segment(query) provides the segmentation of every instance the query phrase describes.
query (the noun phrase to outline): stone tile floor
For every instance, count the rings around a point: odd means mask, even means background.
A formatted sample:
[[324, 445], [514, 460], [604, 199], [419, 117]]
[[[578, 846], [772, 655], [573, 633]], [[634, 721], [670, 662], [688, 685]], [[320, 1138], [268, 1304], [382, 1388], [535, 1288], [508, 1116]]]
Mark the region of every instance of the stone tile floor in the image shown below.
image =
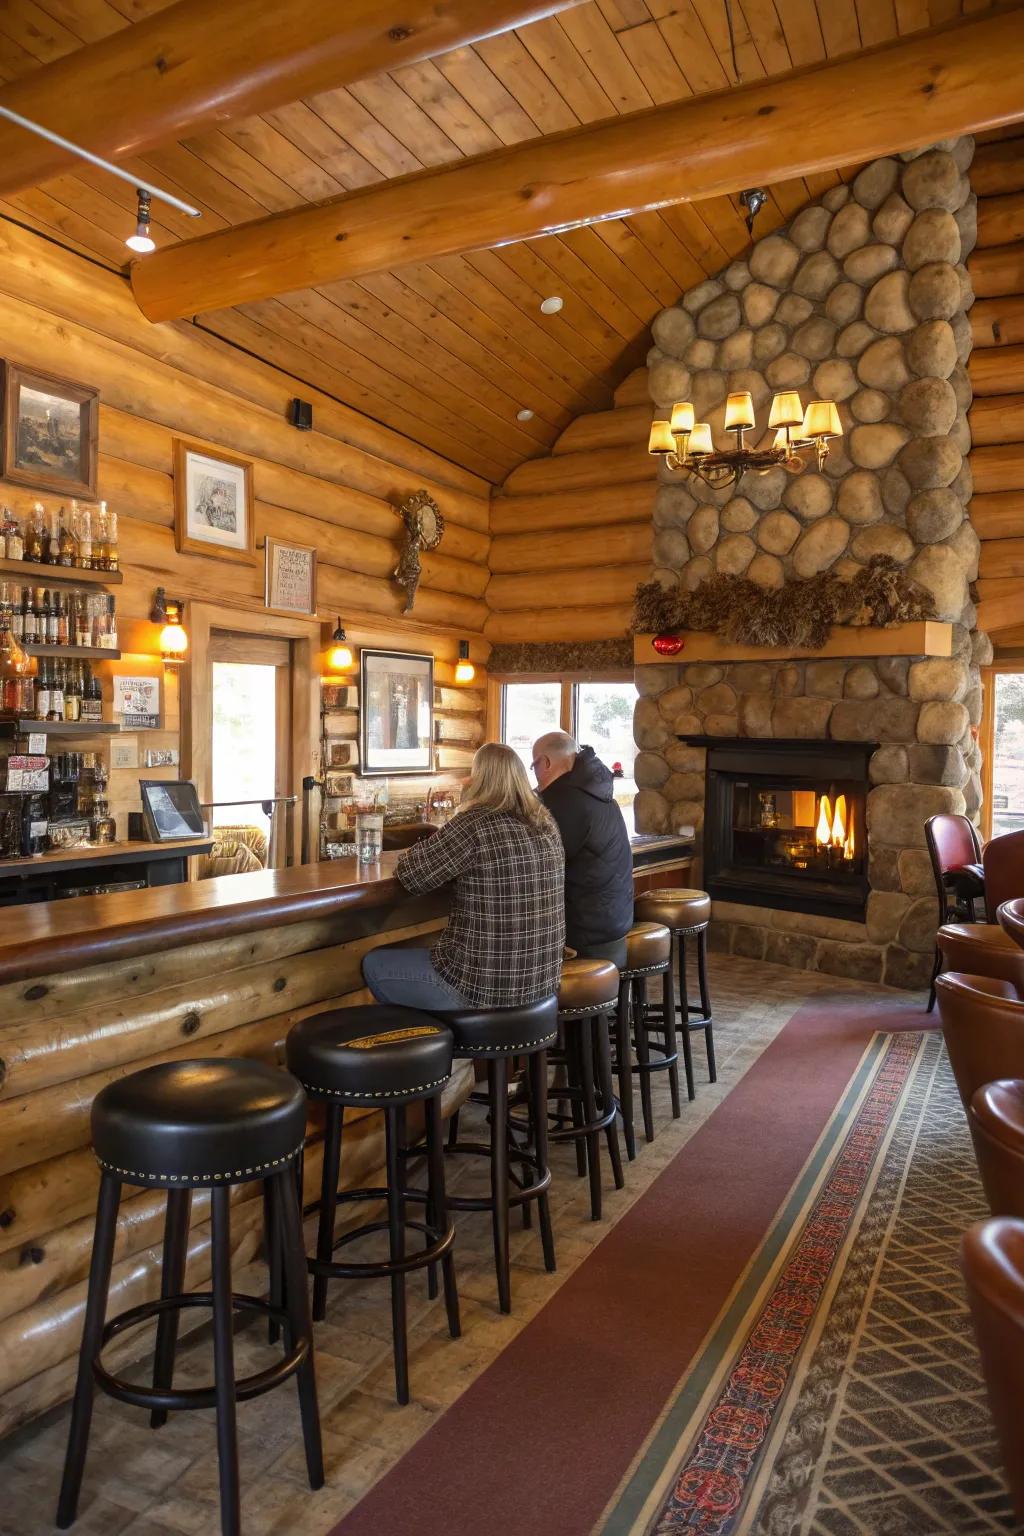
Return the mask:
[[[394, 1403], [388, 1289], [383, 1283], [334, 1283], [325, 1324], [317, 1325], [317, 1366], [327, 1474], [326, 1487], [315, 1495], [308, 1490], [294, 1390], [288, 1387], [240, 1407], [238, 1425], [245, 1536], [323, 1536], [463, 1392], [538, 1311], [713, 1111], [805, 1000], [826, 994], [882, 999], [903, 996], [880, 988], [725, 955], [710, 957], [719, 1081], [708, 1085], [701, 1041], [695, 1036], [698, 1097], [672, 1122], [664, 1073], [655, 1084], [656, 1137], [627, 1168], [627, 1188], [616, 1193], [606, 1167], [603, 1221], [590, 1222], [587, 1182], [576, 1178], [574, 1152], [564, 1145], [553, 1150], [551, 1202], [559, 1271], [551, 1276], [543, 1270], [538, 1235], [512, 1222], [513, 1315], [497, 1313], [487, 1215], [461, 1216], [456, 1249], [463, 1331], [460, 1340], [449, 1339], [442, 1302], [427, 1302], [422, 1276], [408, 1284], [412, 1399], [404, 1409]], [[76, 1533], [80, 1536], [210, 1536], [219, 1529], [216, 1456], [212, 1413], [177, 1414], [156, 1434], [143, 1413], [98, 1395]], [[0, 1445], [0, 1534], [30, 1536], [51, 1531], [67, 1428], [67, 1410], [58, 1410]], [[185, 1383], [213, 1380], [210, 1338], [201, 1336], [181, 1346], [177, 1379]], [[263, 1334], [249, 1326], [236, 1338], [236, 1369], [248, 1375], [271, 1359]], [[451, 1175], [453, 1189], [475, 1175], [463, 1164]]]

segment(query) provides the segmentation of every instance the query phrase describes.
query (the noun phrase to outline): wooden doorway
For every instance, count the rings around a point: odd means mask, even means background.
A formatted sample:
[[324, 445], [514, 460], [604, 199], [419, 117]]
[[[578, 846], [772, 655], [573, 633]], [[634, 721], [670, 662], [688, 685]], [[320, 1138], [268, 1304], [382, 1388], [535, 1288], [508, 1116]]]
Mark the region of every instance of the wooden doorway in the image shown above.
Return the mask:
[[295, 863], [300, 856], [302, 780], [315, 773], [318, 738], [319, 628], [318, 622], [231, 611], [195, 604], [190, 611], [191, 662], [187, 722], [183, 721], [183, 760], [204, 804], [222, 803], [213, 813], [214, 824], [268, 826], [259, 803], [225, 808], [223, 801], [276, 796], [295, 797], [295, 804], [278, 811], [275, 864]]

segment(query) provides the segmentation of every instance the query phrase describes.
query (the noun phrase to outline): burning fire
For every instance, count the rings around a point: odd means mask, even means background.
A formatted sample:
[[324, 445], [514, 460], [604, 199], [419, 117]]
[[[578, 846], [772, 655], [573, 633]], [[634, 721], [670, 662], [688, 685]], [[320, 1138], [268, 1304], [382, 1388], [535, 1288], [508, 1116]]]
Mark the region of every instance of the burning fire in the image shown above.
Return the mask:
[[852, 860], [855, 856], [855, 837], [852, 817], [848, 818], [846, 797], [840, 793], [833, 808], [828, 795], [821, 796], [815, 834], [816, 845], [821, 849], [831, 846], [842, 851], [843, 859]]

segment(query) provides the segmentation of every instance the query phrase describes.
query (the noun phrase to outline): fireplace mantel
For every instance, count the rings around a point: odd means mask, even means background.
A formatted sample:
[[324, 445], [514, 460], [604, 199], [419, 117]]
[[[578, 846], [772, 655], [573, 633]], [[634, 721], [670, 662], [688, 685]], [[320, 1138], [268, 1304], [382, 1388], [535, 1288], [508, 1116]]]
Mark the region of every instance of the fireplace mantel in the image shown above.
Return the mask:
[[771, 647], [738, 645], [719, 636], [704, 632], [674, 631], [683, 642], [682, 648], [673, 655], [659, 654], [653, 647], [654, 636], [649, 634], [634, 635], [634, 661], [638, 664], [683, 664], [689, 662], [761, 661], [766, 660], [910, 656], [921, 657], [951, 657], [953, 648], [952, 624], [933, 620], [920, 620], [885, 628], [866, 626], [835, 626], [826, 642], [818, 649], [785, 646]]

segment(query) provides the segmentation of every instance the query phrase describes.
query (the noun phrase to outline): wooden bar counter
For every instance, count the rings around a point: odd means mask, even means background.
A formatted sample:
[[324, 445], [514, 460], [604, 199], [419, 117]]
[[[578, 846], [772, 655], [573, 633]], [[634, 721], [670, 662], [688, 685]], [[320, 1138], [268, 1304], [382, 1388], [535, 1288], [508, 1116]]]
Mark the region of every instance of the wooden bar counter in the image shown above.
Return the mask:
[[[445, 921], [445, 897], [409, 897], [393, 876], [396, 854], [386, 852], [376, 866], [359, 867], [353, 858], [180, 885], [7, 909], [0, 927], [0, 1436], [70, 1395], [81, 1328], [99, 1174], [89, 1144], [91, 1099], [108, 1082], [149, 1064], [194, 1056], [246, 1055], [277, 1062], [289, 1026], [309, 1012], [365, 1000], [359, 967], [364, 952], [386, 941], [428, 942]], [[158, 1295], [164, 1198], [159, 1192], [127, 1189], [119, 1214], [110, 1314]], [[263, 1268], [244, 1273], [261, 1245], [262, 1206], [258, 1184], [237, 1187], [232, 1227], [238, 1290], [264, 1290]], [[346, 1118], [343, 1180], [362, 1183], [384, 1161], [377, 1114], [353, 1110]], [[209, 1278], [209, 1193], [194, 1193], [187, 1284], [200, 1288]], [[320, 1115], [311, 1112], [305, 1175], [305, 1202], [317, 1199], [321, 1168]], [[111, 1346], [110, 1360], [137, 1358], [150, 1345], [145, 1329]], [[445, 1098], [448, 1110], [470, 1091], [471, 1065], [460, 1063]]]
[[[350, 858], [281, 870], [7, 909], [0, 930], [0, 1436], [70, 1395], [82, 1321], [99, 1173], [89, 1145], [91, 1099], [106, 1083], [149, 1064], [194, 1056], [244, 1055], [280, 1062], [283, 1039], [292, 1023], [311, 1012], [370, 999], [362, 989], [360, 962], [366, 951], [384, 942], [428, 943], [445, 922], [445, 896], [410, 897], [393, 876], [397, 853], [385, 853], [377, 865], [359, 866]], [[110, 1305], [111, 1314], [158, 1295], [164, 1199], [160, 1192], [127, 1190], [120, 1209]], [[257, 1184], [237, 1187], [232, 1229], [238, 1290], [263, 1291], [263, 1268], [244, 1273], [262, 1243], [262, 1205]], [[383, 1161], [377, 1113], [354, 1111], [346, 1119], [342, 1182], [364, 1182]], [[678, 882], [691, 846], [679, 838], [637, 839], [633, 855], [644, 884], [663, 868]], [[209, 1277], [209, 1193], [194, 1193], [187, 1283], [200, 1288]], [[305, 1202], [317, 1199], [322, 1161], [319, 1112], [312, 1110], [305, 1168]], [[114, 1342], [108, 1356], [114, 1362], [140, 1356], [150, 1345], [144, 1329]], [[471, 1063], [459, 1063], [444, 1100], [447, 1113], [465, 1098], [472, 1083]], [[203, 1318], [184, 1313], [183, 1326]]]

